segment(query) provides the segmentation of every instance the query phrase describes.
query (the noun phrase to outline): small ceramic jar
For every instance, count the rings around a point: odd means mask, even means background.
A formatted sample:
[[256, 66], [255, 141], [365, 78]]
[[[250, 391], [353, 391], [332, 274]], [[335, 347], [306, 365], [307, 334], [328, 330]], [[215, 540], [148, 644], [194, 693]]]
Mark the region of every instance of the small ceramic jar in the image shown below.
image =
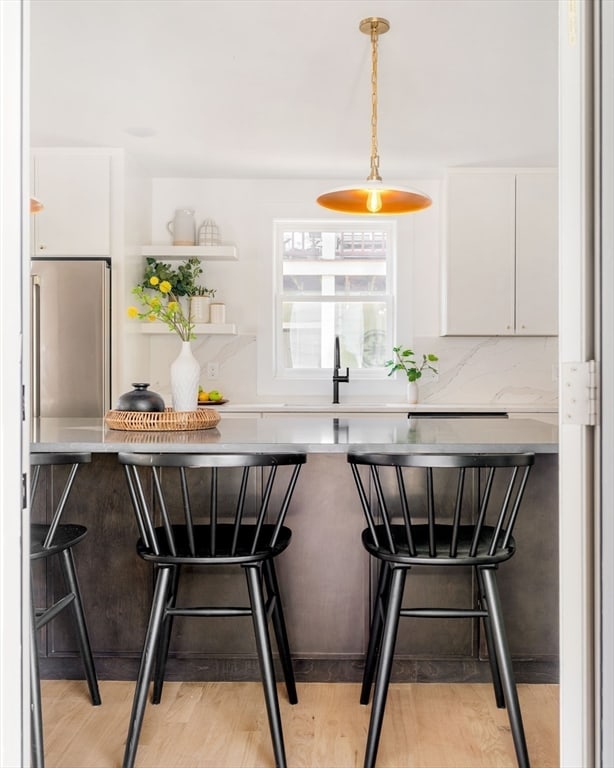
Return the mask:
[[225, 305], [222, 303], [211, 303], [209, 310], [210, 320], [211, 324], [224, 324], [226, 321]]

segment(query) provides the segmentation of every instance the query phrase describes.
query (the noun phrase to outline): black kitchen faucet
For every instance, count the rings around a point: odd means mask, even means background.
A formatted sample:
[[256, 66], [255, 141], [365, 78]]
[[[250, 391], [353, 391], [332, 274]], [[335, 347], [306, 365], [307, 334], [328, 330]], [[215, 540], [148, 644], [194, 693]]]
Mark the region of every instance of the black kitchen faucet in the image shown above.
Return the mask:
[[333, 377], [333, 404], [339, 403], [339, 383], [349, 383], [349, 368], [346, 368], [345, 374], [340, 374], [340, 351], [339, 338], [337, 335], [335, 338], [334, 360]]

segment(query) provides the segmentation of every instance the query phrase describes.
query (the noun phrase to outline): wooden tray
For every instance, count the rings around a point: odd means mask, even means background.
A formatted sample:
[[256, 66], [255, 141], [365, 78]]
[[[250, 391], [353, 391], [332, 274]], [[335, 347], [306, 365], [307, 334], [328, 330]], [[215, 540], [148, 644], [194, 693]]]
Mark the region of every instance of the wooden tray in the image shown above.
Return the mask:
[[145, 412], [109, 410], [104, 418], [107, 425], [110, 429], [126, 431], [174, 431], [197, 430], [214, 428], [220, 422], [220, 416], [214, 408], [199, 408], [193, 411], [184, 411], [176, 412], [171, 408], [166, 408], [164, 412]]

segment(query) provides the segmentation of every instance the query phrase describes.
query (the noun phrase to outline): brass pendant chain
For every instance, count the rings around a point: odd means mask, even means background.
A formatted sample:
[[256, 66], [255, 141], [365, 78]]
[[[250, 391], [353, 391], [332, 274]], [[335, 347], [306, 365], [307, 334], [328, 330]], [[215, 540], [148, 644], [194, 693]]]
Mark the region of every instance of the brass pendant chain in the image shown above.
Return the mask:
[[368, 178], [369, 181], [373, 180], [382, 181], [379, 172], [379, 161], [377, 139], [377, 64], [378, 42], [378, 20], [374, 18], [371, 22], [372, 68], [371, 84], [372, 88], [371, 97], [371, 143], [370, 174]]

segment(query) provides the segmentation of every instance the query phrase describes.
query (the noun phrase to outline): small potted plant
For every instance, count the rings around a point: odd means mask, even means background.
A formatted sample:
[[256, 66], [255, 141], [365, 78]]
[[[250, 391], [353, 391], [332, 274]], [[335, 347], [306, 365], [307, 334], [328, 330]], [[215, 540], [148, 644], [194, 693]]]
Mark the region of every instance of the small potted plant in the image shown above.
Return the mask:
[[195, 287], [189, 298], [190, 306], [190, 314], [194, 323], [206, 323], [210, 322], [210, 304], [216, 293], [216, 289], [210, 289], [200, 285]]
[[411, 349], [400, 346], [393, 347], [394, 358], [385, 362], [385, 367], [389, 368], [388, 377], [399, 371], [403, 371], [406, 376], [408, 384], [408, 393], [407, 391], [408, 402], [413, 403], [418, 402], [418, 387], [417, 382], [422, 376], [423, 370], [428, 370], [435, 374], [439, 371], [432, 364], [438, 361], [438, 357], [431, 353], [422, 355], [422, 360], [419, 364], [416, 360], [416, 353]]

